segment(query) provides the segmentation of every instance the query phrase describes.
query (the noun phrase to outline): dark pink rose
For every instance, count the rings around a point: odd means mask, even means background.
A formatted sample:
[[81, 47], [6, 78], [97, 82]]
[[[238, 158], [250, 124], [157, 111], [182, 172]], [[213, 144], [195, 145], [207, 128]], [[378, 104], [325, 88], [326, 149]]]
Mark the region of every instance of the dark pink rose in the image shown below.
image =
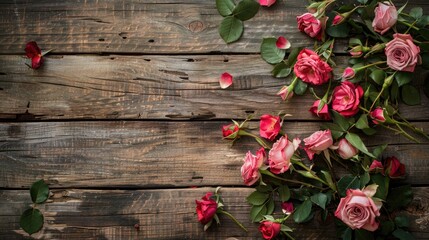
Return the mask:
[[275, 0], [259, 0], [259, 2], [261, 6], [265, 6], [269, 7], [275, 3], [277, 1]]
[[343, 21], [344, 17], [340, 15], [336, 15], [333, 20], [332, 25], [337, 25]]
[[273, 148], [269, 151], [268, 162], [271, 173], [278, 174], [286, 172], [289, 168], [291, 164], [290, 160], [297, 149], [301, 141], [296, 138], [292, 142], [288, 140], [287, 136], [283, 136], [273, 144]]
[[196, 210], [198, 218], [198, 221], [203, 224], [206, 224], [211, 221], [216, 213], [217, 209], [217, 204], [215, 200], [211, 198], [212, 194], [213, 193], [208, 192], [205, 196], [202, 197], [202, 200], [196, 200]]
[[322, 131], [318, 131], [314, 133], [310, 136], [308, 137], [303, 140], [305, 145], [304, 148], [310, 160], [312, 160], [314, 156], [314, 154], [318, 154], [327, 149], [333, 145], [333, 141], [330, 129]]
[[320, 102], [320, 100], [316, 100], [313, 104], [309, 111], [315, 115], [325, 120], [331, 120], [330, 114], [329, 113], [328, 106], [329, 105], [325, 104], [324, 105], [320, 111], [318, 111], [319, 106]]
[[294, 72], [298, 78], [299, 78], [304, 82], [309, 83], [315, 85], [320, 85], [328, 82], [331, 76], [332, 69], [326, 62], [321, 60], [317, 53], [309, 49], [304, 49], [298, 54], [297, 61], [294, 67]]
[[257, 182], [261, 176], [259, 170], [265, 160], [266, 156], [265, 150], [266, 149], [262, 148], [257, 151], [256, 156], [251, 153], [252, 152], [248, 151], [244, 159], [244, 163], [241, 168], [241, 174], [245, 185], [250, 186]]
[[415, 67], [420, 61], [420, 48], [413, 43], [413, 39], [411, 35], [407, 34], [401, 34], [397, 33], [393, 35], [394, 39], [387, 43], [385, 49], [385, 54], [387, 57], [387, 65], [394, 70], [412, 72], [414, 72]]
[[309, 13], [305, 13], [302, 15], [297, 17], [298, 27], [300, 31], [305, 33], [309, 36], [318, 40], [322, 40], [323, 30], [323, 25], [321, 21], [319, 19], [315, 18], [313, 14]]
[[335, 87], [334, 92], [333, 90], [332, 108], [340, 114], [345, 117], [350, 117], [355, 115], [359, 110], [360, 99], [363, 95], [363, 89], [359, 85], [355, 85], [352, 83], [347, 81], [343, 81], [339, 86]]
[[238, 132], [240, 127], [235, 124], [228, 124], [230, 125], [226, 125], [222, 126], [222, 131], [223, 137], [224, 139], [233, 140], [239, 138]]
[[274, 116], [266, 114], [267, 115], [262, 115], [260, 119], [260, 136], [270, 140], [271, 141], [275, 139], [279, 132], [282, 124], [279, 116]]
[[348, 189], [345, 197], [341, 199], [335, 213], [335, 216], [343, 221], [347, 225], [352, 229], [364, 229], [372, 232], [378, 229], [379, 223], [375, 218], [380, 215], [379, 209], [381, 208], [381, 202], [375, 201], [372, 198], [376, 191], [377, 185], [369, 185], [365, 190], [360, 190]]
[[376, 160], [373, 160], [373, 161], [370, 166], [369, 168], [369, 172], [374, 173], [383, 173], [384, 176], [384, 169], [383, 165], [380, 161]]
[[376, 7], [374, 11], [375, 13], [375, 17], [372, 23], [372, 28], [373, 26], [374, 31], [379, 33], [382, 35], [386, 32], [393, 26], [395, 25], [397, 21], [398, 15], [396, 8], [387, 1], [383, 2], [379, 2], [377, 7]]
[[348, 80], [350, 80], [354, 78], [355, 76], [355, 70], [353, 68], [349, 67], [347, 67], [344, 71], [342, 75], [342, 79], [343, 81]]
[[385, 174], [389, 176], [391, 178], [400, 178], [404, 177], [406, 173], [405, 170], [405, 165], [401, 163], [400, 162], [396, 157], [393, 156], [388, 158], [385, 161]]
[[384, 123], [386, 120], [384, 116], [384, 112], [382, 108], [380, 107], [378, 107], [375, 109], [369, 114], [372, 119], [374, 124]]
[[31, 67], [31, 68], [36, 69], [40, 68], [44, 61], [41, 50], [38, 46], [36, 42], [32, 41], [27, 43], [25, 48], [26, 56], [31, 59], [32, 64]]
[[293, 213], [294, 209], [293, 203], [291, 202], [284, 202], [282, 203], [281, 204], [282, 212], [287, 215], [289, 215]]
[[343, 138], [338, 142], [336, 151], [342, 159], [349, 159], [356, 155], [359, 151], [352, 145], [350, 143], [347, 139]]
[[260, 223], [259, 230], [262, 234], [263, 238], [269, 240], [273, 239], [280, 233], [281, 225], [280, 223], [268, 221], [264, 221]]

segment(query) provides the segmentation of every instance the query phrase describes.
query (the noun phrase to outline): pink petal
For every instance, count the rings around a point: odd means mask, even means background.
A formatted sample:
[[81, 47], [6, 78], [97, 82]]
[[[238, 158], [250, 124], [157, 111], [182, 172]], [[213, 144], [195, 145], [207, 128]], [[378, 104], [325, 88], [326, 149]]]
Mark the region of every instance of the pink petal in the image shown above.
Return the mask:
[[219, 82], [222, 89], [228, 88], [231, 84], [232, 86], [233, 80], [233, 76], [231, 75], [227, 72], [226, 72], [222, 74], [220, 79]]
[[291, 44], [285, 37], [281, 36], [277, 39], [276, 44], [277, 48], [282, 49], [289, 49], [291, 46]]

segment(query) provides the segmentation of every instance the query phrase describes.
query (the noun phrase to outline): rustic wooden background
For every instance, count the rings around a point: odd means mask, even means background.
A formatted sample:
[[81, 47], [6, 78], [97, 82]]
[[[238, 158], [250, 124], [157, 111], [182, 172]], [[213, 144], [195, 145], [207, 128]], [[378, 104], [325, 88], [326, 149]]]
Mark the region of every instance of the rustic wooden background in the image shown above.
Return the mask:
[[[270, 9], [262, 8], [255, 18], [245, 23], [245, 33], [239, 42], [227, 46], [219, 37], [217, 29], [222, 18], [218, 14], [213, 0], [91, 0], [69, 1], [45, 0], [0, 0], [0, 239], [20, 239], [29, 237], [19, 227], [19, 215], [31, 204], [28, 189], [32, 182], [42, 178], [48, 183], [54, 194], [48, 203], [39, 206], [46, 218], [43, 231], [31, 236], [37, 239], [225, 239], [231, 237], [242, 239], [261, 238], [256, 225], [250, 222], [245, 197], [253, 190], [242, 185], [240, 169], [245, 151], [257, 148], [253, 142], [245, 141], [233, 147], [222, 141], [220, 127], [231, 119], [243, 119], [249, 114], [274, 114], [281, 110], [293, 115], [286, 119], [285, 129], [293, 135], [304, 137], [319, 128], [319, 122], [307, 110], [313, 101], [311, 96], [297, 97], [285, 104], [275, 94], [286, 81], [270, 77], [271, 66], [262, 61], [258, 53], [262, 37], [285, 35], [295, 45], [311, 46], [312, 41], [297, 31], [295, 17], [305, 11], [303, 0], [282, 0]], [[418, 145], [385, 131], [375, 138], [367, 139], [370, 145], [390, 143], [386, 156], [396, 155], [406, 164], [408, 173], [407, 182], [414, 185], [415, 198], [411, 206], [403, 212], [412, 218], [411, 230], [416, 239], [429, 239], [429, 142]], [[194, 201], [220, 185], [227, 209], [251, 230], [245, 234], [228, 219], [221, 217], [222, 225], [205, 232], [196, 219]], [[335, 239], [334, 223], [327, 226], [315, 221], [310, 225], [293, 225], [297, 239]], [[43, 67], [36, 72], [25, 65], [24, 50], [26, 42], [36, 40], [44, 50], [55, 49], [47, 57]], [[402, 108], [403, 114], [418, 126], [429, 129], [429, 100], [424, 96], [422, 106]], [[236, 77], [233, 86], [225, 91], [219, 88], [218, 78], [226, 70]], [[408, 7], [420, 6], [429, 14], [429, 3], [425, 0], [411, 0]], [[420, 82], [428, 77], [429, 72], [419, 71], [416, 75]], [[340, 56], [344, 51], [345, 45], [337, 49]], [[399, 7], [406, 1], [395, 1]], [[344, 69], [343, 65], [336, 69], [337, 73]]]

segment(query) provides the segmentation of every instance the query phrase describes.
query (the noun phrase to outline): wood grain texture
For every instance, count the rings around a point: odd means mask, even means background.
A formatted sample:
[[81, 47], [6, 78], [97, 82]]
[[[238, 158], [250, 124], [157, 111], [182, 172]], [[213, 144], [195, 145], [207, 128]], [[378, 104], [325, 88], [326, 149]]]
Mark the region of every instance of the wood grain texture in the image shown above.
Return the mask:
[[[308, 111], [315, 98], [309, 94], [305, 96], [297, 96], [287, 103], [275, 94], [291, 79], [275, 79], [271, 75], [272, 66], [264, 62], [259, 55], [223, 55], [213, 56], [205, 55], [159, 56], [146, 55], [142, 56], [48, 56], [43, 68], [35, 71], [24, 65], [24, 59], [19, 56], [0, 56], [0, 118], [24, 120], [77, 119], [174, 119], [186, 120], [193, 119], [217, 119], [244, 118], [250, 113], [259, 116], [263, 114], [276, 114], [280, 111], [293, 115], [291, 119], [300, 120], [319, 120]], [[422, 92], [422, 105], [401, 107], [402, 115], [411, 120], [429, 120], [428, 108], [429, 100]], [[234, 83], [229, 89], [220, 89], [219, 78], [224, 71], [230, 72], [234, 77]], [[345, 67], [346, 57], [338, 57], [337, 61], [339, 65], [334, 72], [339, 77]], [[416, 76], [416, 82], [421, 82], [429, 76], [429, 71], [420, 70]]]
[[[254, 190], [249, 188], [222, 188], [221, 193], [227, 210], [248, 228], [250, 232], [246, 233], [240, 229], [229, 219], [221, 215], [221, 226], [210, 228], [207, 232], [203, 232], [203, 226], [197, 222], [195, 211], [195, 199], [200, 199], [207, 191], [214, 191], [213, 187], [193, 189], [139, 190], [132, 191], [122, 190], [83, 190], [75, 189], [55, 190], [50, 202], [39, 206], [45, 217], [45, 224], [42, 231], [33, 235], [35, 239], [174, 239], [225, 239], [232, 237], [239, 239], [262, 239], [257, 229], [258, 224], [251, 223], [249, 216], [250, 207], [244, 199]], [[28, 192], [23, 190], [0, 191], [0, 221], [4, 222], [8, 220], [8, 225], [0, 224], [0, 238], [9, 240], [20, 239], [28, 235], [19, 229], [19, 217], [22, 212], [30, 203]], [[429, 233], [428, 223], [429, 219], [429, 188], [413, 188], [415, 195], [414, 200], [409, 207], [399, 214], [409, 215], [411, 222], [410, 230], [416, 239], [428, 239]], [[325, 223], [314, 220], [308, 224], [295, 225], [292, 221], [288, 222], [289, 226], [295, 229], [294, 236], [298, 239], [335, 239], [335, 225], [332, 221]], [[275, 214], [282, 214], [278, 206]], [[135, 229], [134, 224], [139, 224], [139, 230]]]
[[[280, 1], [270, 8], [262, 8], [255, 18], [245, 22], [245, 33], [239, 42], [228, 45], [223, 42], [218, 33], [218, 27], [222, 18], [217, 12], [214, 0], [162, 0], [147, 0], [143, 1], [133, 0], [113, 0], [101, 2], [97, 0], [67, 1], [45, 0], [47, 1], [8, 0], [0, 2], [0, 53], [15, 54], [23, 53], [26, 42], [33, 40], [37, 41], [43, 49], [54, 49], [58, 53], [99, 53], [106, 52], [141, 53], [194, 53], [227, 52], [252, 53], [259, 52], [262, 37], [281, 36], [286, 36], [294, 46], [311, 46], [314, 42], [305, 35], [299, 32], [296, 25], [296, 17], [306, 12], [304, 5], [308, 2], [300, 0], [294, 0]], [[425, 0], [412, 0], [407, 7], [420, 6], [424, 8], [424, 13], [429, 11], [429, 3]], [[402, 6], [406, 0], [394, 1], [398, 6]]]
[[[251, 139], [243, 139], [232, 148], [228, 142], [221, 140], [221, 125], [229, 122], [145, 122], [117, 121], [113, 122], [92, 122], [4, 123], [0, 124], [0, 188], [25, 188], [39, 178], [43, 178], [53, 187], [130, 187], [145, 188], [229, 185], [243, 185], [240, 170], [245, 153], [250, 149], [253, 153], [259, 148], [257, 143]], [[429, 180], [427, 159], [429, 159], [429, 149], [427, 144], [416, 145], [401, 137], [392, 137], [392, 133], [380, 132], [378, 136], [367, 139], [369, 146], [384, 143], [392, 144], [384, 156], [396, 155], [406, 166], [408, 175], [407, 182], [414, 184], [427, 184]], [[318, 123], [285, 122], [284, 129], [290, 136], [304, 138], [320, 128]], [[429, 128], [428, 123], [418, 125], [424, 128]], [[257, 127], [257, 121], [251, 127]]]

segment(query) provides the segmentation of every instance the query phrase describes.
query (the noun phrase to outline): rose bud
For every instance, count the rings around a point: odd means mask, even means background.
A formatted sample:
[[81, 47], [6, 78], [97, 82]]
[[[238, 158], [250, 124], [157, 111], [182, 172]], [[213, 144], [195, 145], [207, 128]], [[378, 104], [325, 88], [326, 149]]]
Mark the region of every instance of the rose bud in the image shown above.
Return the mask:
[[195, 200], [196, 204], [197, 204], [196, 209], [198, 220], [200, 223], [205, 224], [209, 223], [213, 218], [216, 213], [217, 209], [217, 204], [215, 200], [211, 198], [212, 194], [213, 193], [208, 192], [205, 196], [203, 196], [201, 201]]
[[309, 110], [311, 113], [325, 120], [331, 120], [330, 113], [329, 115], [328, 105], [326, 104], [323, 105], [322, 109], [319, 110], [321, 111], [318, 111], [321, 100], [316, 100], [313, 104], [311, 108]]
[[364, 93], [362, 87], [354, 84], [348, 81], [343, 81], [345, 82], [341, 82], [341, 85], [334, 88], [333, 93], [332, 105], [332, 109], [336, 111], [340, 114], [345, 117], [350, 117], [355, 115], [359, 110], [360, 99]]
[[341, 15], [336, 15], [333, 20], [332, 25], [337, 25], [343, 21], [344, 17]]
[[401, 34], [397, 33], [393, 35], [394, 39], [387, 43], [385, 49], [385, 54], [387, 57], [387, 64], [391, 69], [399, 71], [414, 72], [415, 66], [421, 61], [420, 52], [420, 48], [413, 43], [413, 39], [411, 35], [407, 34]]
[[406, 173], [405, 170], [405, 165], [401, 163], [400, 162], [397, 158], [392, 156], [392, 157], [387, 158], [385, 161], [385, 174], [389, 176], [389, 177], [393, 179], [396, 178], [400, 178], [404, 177]]
[[376, 191], [377, 185], [371, 185], [362, 190], [356, 189], [348, 189], [346, 193], [346, 197], [341, 198], [340, 202], [335, 212], [335, 216], [340, 219], [353, 230], [358, 229], [364, 229], [372, 232], [378, 229], [379, 223], [375, 218], [381, 215], [379, 211], [382, 205], [381, 201], [374, 201], [372, 198]]
[[281, 225], [280, 223], [268, 221], [262, 221], [258, 229], [262, 234], [263, 238], [269, 240], [273, 239], [280, 233]]
[[398, 16], [397, 10], [396, 10], [395, 6], [391, 5], [391, 3], [387, 1], [383, 2], [379, 2], [377, 7], [376, 7], [374, 11], [375, 13], [375, 17], [372, 23], [372, 28], [373, 26], [374, 31], [379, 33], [382, 35], [386, 32], [393, 26], [396, 24]]
[[314, 156], [314, 154], [318, 154], [332, 146], [333, 142], [333, 141], [330, 129], [322, 131], [317, 131], [307, 138], [303, 140], [305, 145], [304, 149], [306, 152], [310, 160], [312, 160]]
[[226, 125], [222, 126], [222, 130], [223, 138], [228, 140], [232, 140], [237, 139], [241, 136], [238, 135], [239, 130], [239, 126], [238, 126], [235, 124], [228, 124], [230, 125]]
[[323, 31], [322, 22], [313, 15], [314, 14], [309, 13], [305, 13], [302, 15], [297, 17], [297, 19], [298, 27], [300, 31], [305, 33], [309, 36], [318, 40], [322, 40]]
[[369, 168], [369, 172], [374, 173], [382, 173], [384, 176], [384, 168], [381, 162], [377, 160], [373, 160], [373, 161], [370, 166]]
[[287, 136], [283, 136], [273, 144], [273, 148], [269, 151], [268, 162], [271, 173], [278, 174], [286, 172], [289, 168], [291, 164], [290, 160], [297, 149], [301, 141], [296, 138], [292, 142], [288, 140]]
[[343, 138], [338, 143], [337, 147], [339, 147], [336, 150], [340, 157], [344, 159], [349, 159], [356, 155], [359, 151], [352, 145], [351, 145], [347, 139]]
[[273, 141], [278, 134], [280, 130], [282, 124], [279, 116], [274, 116], [266, 114], [267, 115], [262, 115], [260, 119], [260, 136], [270, 140], [271, 141]]
[[374, 124], [384, 123], [386, 120], [386, 118], [384, 116], [384, 112], [382, 108], [380, 107], [378, 107], [375, 109], [369, 114], [372, 119]]
[[41, 50], [38, 46], [36, 42], [32, 41], [27, 43], [25, 48], [26, 56], [31, 59], [32, 65], [31, 63], [31, 68], [36, 69], [40, 68], [44, 61], [43, 56]]
[[293, 203], [291, 202], [284, 202], [282, 203], [281, 204], [282, 212], [287, 215], [289, 215], [293, 213], [294, 209]]
[[257, 182], [262, 174], [259, 173], [259, 169], [262, 165], [265, 160], [266, 156], [265, 150], [264, 148], [260, 148], [257, 152], [255, 157], [249, 150], [247, 153], [244, 159], [244, 163], [241, 168], [241, 174], [245, 185], [250, 186]]
[[277, 1], [275, 0], [259, 0], [260, 5], [263, 6], [269, 7], [275, 3]]
[[286, 100], [290, 100], [293, 96], [293, 89], [291, 90], [289, 90], [289, 86], [283, 86], [279, 92], [276, 94], [279, 95], [284, 101]]
[[347, 67], [344, 71], [342, 75], [342, 81], [349, 80], [353, 79], [355, 76], [355, 70], [353, 68], [349, 67]]
[[353, 58], [357, 58], [361, 57], [364, 53], [368, 52], [370, 49], [371, 48], [360, 45], [359, 45], [352, 47], [349, 51], [349, 52], [352, 57]]

